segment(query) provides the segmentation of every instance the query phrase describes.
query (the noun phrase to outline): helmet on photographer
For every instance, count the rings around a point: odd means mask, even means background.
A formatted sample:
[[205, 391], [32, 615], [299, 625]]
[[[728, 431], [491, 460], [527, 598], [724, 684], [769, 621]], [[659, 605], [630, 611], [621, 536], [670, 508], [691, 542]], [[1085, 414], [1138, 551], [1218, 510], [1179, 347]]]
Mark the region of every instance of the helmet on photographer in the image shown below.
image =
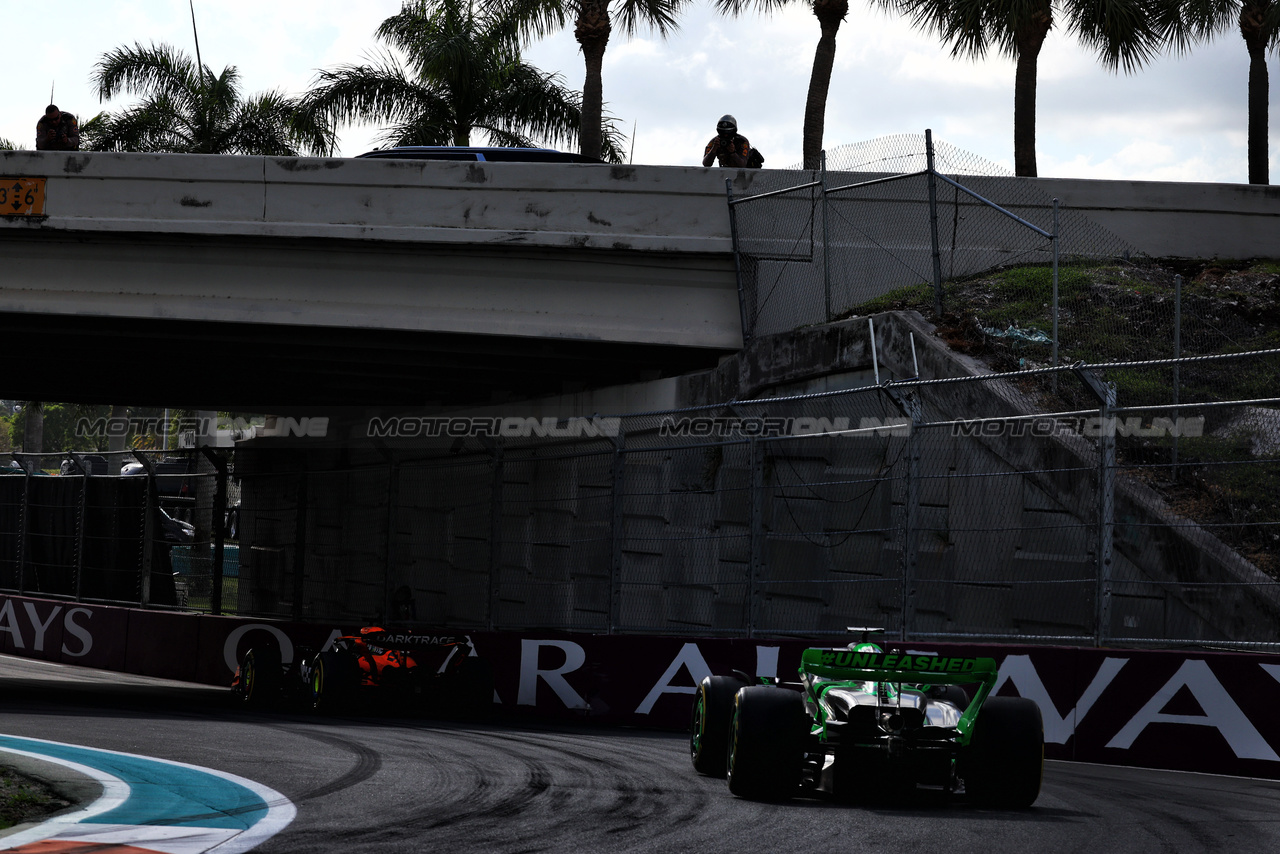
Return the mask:
[[726, 114], [720, 118], [717, 124], [717, 132], [721, 135], [734, 135], [737, 131], [737, 123], [734, 116]]

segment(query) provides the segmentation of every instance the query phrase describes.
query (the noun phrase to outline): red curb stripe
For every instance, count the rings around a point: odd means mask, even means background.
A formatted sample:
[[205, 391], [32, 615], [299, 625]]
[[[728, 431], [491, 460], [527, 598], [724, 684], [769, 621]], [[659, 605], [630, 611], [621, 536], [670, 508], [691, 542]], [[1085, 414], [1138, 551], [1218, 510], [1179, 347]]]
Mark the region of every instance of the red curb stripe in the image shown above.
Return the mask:
[[48, 839], [30, 843], [11, 849], [5, 849], [15, 854], [160, 854], [152, 849], [146, 849], [124, 844], [67, 841], [54, 839]]

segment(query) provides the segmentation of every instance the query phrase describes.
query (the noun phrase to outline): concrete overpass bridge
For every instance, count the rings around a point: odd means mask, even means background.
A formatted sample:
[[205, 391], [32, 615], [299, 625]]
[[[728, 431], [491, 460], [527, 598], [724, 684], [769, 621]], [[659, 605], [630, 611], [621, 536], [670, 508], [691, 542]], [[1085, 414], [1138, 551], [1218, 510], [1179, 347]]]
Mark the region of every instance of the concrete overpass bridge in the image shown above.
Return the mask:
[[0, 216], [0, 329], [13, 362], [3, 392], [9, 398], [258, 409], [331, 404], [445, 404], [493, 402], [672, 375], [710, 366], [742, 342], [722, 171], [676, 167], [490, 163], [19, 151], [0, 153], [0, 177], [44, 180], [45, 200], [37, 216]]

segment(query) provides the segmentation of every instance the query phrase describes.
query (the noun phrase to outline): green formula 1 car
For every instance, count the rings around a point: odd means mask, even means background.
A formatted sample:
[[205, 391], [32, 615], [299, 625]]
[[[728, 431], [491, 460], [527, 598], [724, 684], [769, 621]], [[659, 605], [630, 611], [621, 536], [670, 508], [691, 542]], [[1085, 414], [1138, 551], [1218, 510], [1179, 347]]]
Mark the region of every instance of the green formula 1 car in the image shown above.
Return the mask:
[[[1039, 708], [1029, 699], [989, 696], [998, 676], [994, 659], [884, 651], [873, 643], [863, 642], [836, 649], [811, 648], [803, 651], [797, 684], [762, 679], [750, 685], [744, 674], [705, 677], [695, 695], [691, 733], [691, 753], [694, 767], [703, 774], [728, 778], [730, 792], [749, 799], [782, 800], [807, 792], [823, 791], [842, 799], [908, 795], [921, 786], [965, 794], [971, 801], [999, 807], [1029, 807], [1039, 795], [1043, 766], [1043, 726]], [[971, 701], [962, 686], [966, 683], [980, 686]]]

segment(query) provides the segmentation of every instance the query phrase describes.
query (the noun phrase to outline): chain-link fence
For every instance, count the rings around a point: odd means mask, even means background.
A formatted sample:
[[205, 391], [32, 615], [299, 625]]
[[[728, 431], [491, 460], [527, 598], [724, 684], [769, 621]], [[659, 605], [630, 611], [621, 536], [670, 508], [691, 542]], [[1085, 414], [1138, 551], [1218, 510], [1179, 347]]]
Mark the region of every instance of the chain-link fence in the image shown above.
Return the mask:
[[[1169, 372], [1170, 362], [1051, 369], [964, 379], [898, 382], [867, 388], [604, 419], [568, 438], [495, 432], [492, 421], [447, 419], [462, 426], [446, 440], [418, 440], [375, 449], [275, 450], [265, 443], [236, 450], [243, 516], [238, 599], [226, 608], [248, 614], [326, 620], [407, 619], [466, 627], [737, 636], [841, 634], [847, 625], [881, 625], [905, 637], [1108, 643], [1175, 642], [1254, 645], [1280, 642], [1280, 512], [1273, 497], [1280, 482], [1280, 398], [1128, 405], [1107, 382], [1123, 372]], [[1038, 409], [1037, 376], [1080, 389], [1085, 404], [1069, 410]], [[1280, 364], [1280, 351], [1182, 364], [1227, 370]]]
[[238, 557], [225, 460], [191, 451], [155, 452], [136, 450], [111, 452], [13, 453], [0, 473], [0, 589], [55, 598], [219, 611], [228, 591], [234, 600], [238, 571]]
[[[981, 158], [926, 135], [899, 135], [841, 147], [826, 154], [822, 171], [764, 173], [752, 181], [748, 195], [729, 195], [746, 339], [874, 311], [877, 299], [907, 300], [934, 313], [966, 309], [974, 276], [1015, 266], [1044, 269], [1004, 280], [988, 298], [999, 306], [986, 320], [992, 333], [1053, 342], [1060, 264], [1069, 269], [1088, 263], [1128, 261], [1137, 250], [1075, 210], [1061, 209], [1042, 189]], [[1062, 301], [1072, 300], [1079, 288], [1078, 276], [1064, 280]]]
[[[608, 418], [565, 420], [451, 418], [443, 438], [368, 442], [310, 449], [259, 440], [238, 446], [230, 478], [219, 453], [14, 456], [16, 462], [0, 480], [0, 589], [44, 596], [323, 621], [408, 620], [461, 627], [739, 636], [840, 635], [848, 625], [881, 625], [903, 637], [1110, 643], [1182, 642], [1229, 646], [1280, 643], [1280, 399], [1280, 349], [1251, 354], [1071, 367], [943, 380], [905, 380], [864, 388]], [[1179, 401], [1128, 402], [1117, 380], [1167, 375], [1175, 366], [1185, 374], [1271, 376], [1268, 394], [1226, 401], [1208, 389]], [[1042, 389], [1054, 378], [1073, 408], [1044, 409]]]

